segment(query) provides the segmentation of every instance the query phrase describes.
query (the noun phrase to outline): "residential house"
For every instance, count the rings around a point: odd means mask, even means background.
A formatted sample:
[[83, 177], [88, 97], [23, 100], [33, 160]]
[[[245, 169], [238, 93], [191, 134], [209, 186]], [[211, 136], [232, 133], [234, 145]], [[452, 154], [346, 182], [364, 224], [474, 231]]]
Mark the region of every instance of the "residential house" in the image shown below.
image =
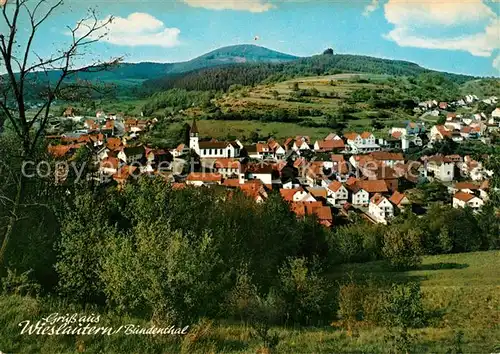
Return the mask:
[[349, 198], [349, 194], [347, 189], [343, 184], [338, 181], [333, 181], [328, 184], [326, 188], [328, 195], [327, 199], [328, 203], [332, 204], [333, 205], [341, 205], [347, 202]]
[[404, 163], [404, 158], [403, 154], [399, 153], [393, 153], [385, 152], [379, 151], [381, 152], [374, 152], [370, 153], [371, 157], [376, 161], [383, 164], [384, 166], [393, 167], [397, 164], [402, 163]]
[[261, 181], [264, 185], [272, 187], [274, 170], [272, 165], [268, 164], [261, 163], [255, 164], [250, 162], [247, 166], [242, 167], [248, 180], [254, 180], [256, 179]]
[[308, 216], [315, 215], [318, 220], [320, 224], [326, 227], [331, 227], [333, 224], [333, 216], [331, 210], [328, 206], [324, 206], [319, 202], [295, 202], [291, 204], [291, 210], [296, 214], [298, 218], [302, 218]]
[[449, 159], [441, 155], [434, 155], [434, 156], [423, 158], [426, 171], [426, 177], [430, 177], [434, 178], [443, 182], [449, 182], [454, 180], [454, 172], [455, 164]]
[[275, 159], [279, 160], [283, 159], [286, 153], [285, 149], [277, 142], [275, 140], [271, 139], [270, 140], [268, 143], [270, 150]]
[[349, 149], [352, 153], [359, 153], [376, 151], [380, 151], [380, 146], [376, 142], [375, 136], [369, 132], [364, 132], [360, 134], [354, 133], [348, 133], [344, 134], [345, 139], [346, 138]]
[[430, 138], [431, 142], [442, 140], [446, 138], [452, 138], [452, 131], [444, 126], [442, 125], [436, 125], [431, 128], [430, 134]]
[[299, 154], [300, 154], [301, 151], [305, 151], [311, 150], [310, 146], [309, 145], [310, 141], [309, 137], [305, 136], [297, 136], [293, 144], [292, 149], [293, 150]]
[[122, 164], [121, 164], [119, 159], [115, 157], [110, 157], [103, 159], [100, 163], [99, 172], [104, 175], [113, 175], [117, 173]]
[[222, 175], [217, 173], [200, 173], [192, 172], [187, 176], [186, 181], [186, 185], [191, 185], [199, 187], [199, 186], [218, 185], [222, 184]]
[[292, 202], [315, 202], [316, 200], [310, 193], [306, 191], [301, 187], [293, 189], [280, 189], [280, 193], [282, 197], [285, 201]]
[[268, 158], [273, 157], [273, 152], [269, 145], [270, 144], [268, 144], [264, 142], [260, 142], [250, 147], [246, 147], [247, 152], [249, 157], [255, 159], [263, 160]]
[[493, 171], [488, 170], [483, 166], [482, 162], [474, 160], [469, 156], [465, 156], [463, 162], [457, 164], [460, 170], [463, 175], [469, 177], [473, 181], [482, 181], [489, 178], [493, 175]]
[[138, 162], [142, 160], [145, 154], [145, 150], [143, 146], [135, 146], [131, 147], [123, 147], [119, 153], [118, 152], [118, 157], [119, 159], [127, 164], [131, 164], [135, 162]]
[[357, 206], [367, 206], [369, 203], [369, 199], [370, 199], [368, 191], [364, 190], [357, 182], [352, 184], [347, 183], [346, 186], [348, 190], [350, 193], [350, 201], [352, 205]]
[[118, 169], [118, 170], [112, 177], [114, 181], [118, 183], [121, 186], [128, 181], [132, 179], [136, 179], [139, 176], [140, 172], [138, 167], [134, 166], [125, 165]]
[[360, 180], [356, 182], [358, 186], [367, 192], [371, 195], [372, 195], [379, 193], [386, 193], [390, 192], [385, 181], [383, 180]]
[[392, 218], [394, 215], [394, 208], [390, 201], [379, 193], [376, 193], [370, 200], [368, 212], [371, 217], [376, 221], [383, 224], [387, 224], [388, 219]]
[[397, 191], [395, 191], [391, 197], [389, 199], [390, 202], [399, 209], [403, 210], [412, 203], [410, 201], [408, 198], [405, 193], [401, 193]]
[[484, 204], [483, 200], [472, 194], [466, 193], [461, 191], [456, 193], [453, 197], [453, 207], [456, 208], [464, 208], [467, 206], [471, 207], [473, 209], [477, 210], [481, 208]]
[[223, 159], [219, 159], [215, 160], [213, 168], [216, 172], [220, 174], [226, 179], [226, 178], [230, 178], [233, 176], [239, 176], [240, 171], [241, 167], [240, 161], [238, 159], [222, 158]]
[[314, 146], [314, 150], [317, 152], [329, 152], [342, 151], [345, 149], [345, 145], [343, 140], [341, 139], [333, 139], [329, 140], [319, 140], [315, 142]]

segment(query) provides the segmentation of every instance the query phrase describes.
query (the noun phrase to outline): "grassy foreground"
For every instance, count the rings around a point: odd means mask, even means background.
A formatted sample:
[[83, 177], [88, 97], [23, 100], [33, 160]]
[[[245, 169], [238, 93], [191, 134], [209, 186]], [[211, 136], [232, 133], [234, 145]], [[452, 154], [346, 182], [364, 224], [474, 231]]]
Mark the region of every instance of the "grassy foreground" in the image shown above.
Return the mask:
[[[461, 348], [464, 353], [500, 353], [500, 251], [474, 253], [425, 257], [422, 267], [418, 270], [409, 272], [389, 272], [381, 262], [341, 266], [332, 276], [332, 281], [340, 281], [344, 278], [368, 278], [381, 282], [391, 282], [408, 280], [419, 281], [422, 287], [426, 310], [436, 315], [426, 328], [410, 330], [416, 339], [415, 352], [447, 353], [452, 347], [455, 335], [459, 330], [465, 332]], [[188, 335], [184, 336], [113, 335], [109, 336], [42, 336], [22, 334], [18, 324], [25, 320], [36, 321], [52, 313], [98, 313], [99, 309], [74, 306], [55, 299], [39, 299], [12, 295], [0, 297], [0, 351], [7, 353], [178, 353], [264, 353], [262, 341], [253, 335], [251, 328], [241, 324], [203, 322], [192, 326]], [[280, 338], [276, 351], [280, 353], [381, 353], [388, 352], [390, 344], [386, 338], [389, 330], [361, 322], [356, 336], [350, 337], [344, 329], [331, 327], [317, 328], [273, 328]], [[99, 325], [116, 327], [131, 323], [149, 327], [153, 323], [110, 313], [101, 313]], [[160, 327], [167, 327], [163, 322]]]

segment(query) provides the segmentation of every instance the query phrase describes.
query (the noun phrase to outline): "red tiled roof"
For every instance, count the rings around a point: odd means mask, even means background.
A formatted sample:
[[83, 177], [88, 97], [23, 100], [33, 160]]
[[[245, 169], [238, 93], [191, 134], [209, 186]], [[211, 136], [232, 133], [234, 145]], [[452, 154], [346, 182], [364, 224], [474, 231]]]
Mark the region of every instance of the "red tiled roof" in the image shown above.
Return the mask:
[[118, 182], [123, 182], [136, 172], [137, 168], [136, 166], [124, 165], [118, 172], [113, 175], [113, 179]]
[[119, 163], [119, 159], [114, 157], [108, 157], [100, 162], [100, 166], [103, 167], [118, 169]]
[[329, 189], [334, 192], [336, 192], [344, 185], [338, 181], [334, 181], [328, 185], [328, 189]]
[[122, 146], [122, 142], [120, 138], [108, 138], [107, 141], [107, 147], [112, 150], [115, 150]]
[[322, 141], [318, 141], [318, 143], [320, 150], [329, 151], [331, 151], [335, 149], [344, 149], [345, 147], [343, 140], [326, 140]]
[[476, 197], [474, 195], [459, 191], [454, 196], [454, 198], [462, 201], [467, 202], [471, 200]]
[[221, 182], [222, 180], [222, 175], [215, 173], [197, 173], [193, 172], [188, 175], [186, 180], [189, 181], [193, 181], [212, 182]]
[[391, 134], [393, 138], [398, 139], [400, 139], [402, 135], [402, 132], [398, 131], [396, 131]]
[[381, 195], [380, 193], [376, 193], [370, 200], [371, 203], [378, 205], [386, 199], [386, 198]]
[[359, 134], [358, 134], [354, 132], [348, 132], [350, 133], [345, 133], [344, 136], [346, 139], [353, 141], [357, 138]]
[[360, 134], [361, 138], [366, 139], [371, 137], [372, 135], [372, 133], [368, 132], [364, 132]]
[[472, 182], [457, 182], [454, 186], [455, 189], [460, 190], [468, 189], [473, 190], [478, 190], [479, 188], [479, 186]]
[[406, 196], [404, 193], [401, 193], [397, 191], [394, 192], [394, 193], [389, 199], [392, 203], [396, 205], [400, 205], [400, 204]]
[[217, 159], [214, 164], [214, 168], [223, 168], [228, 169], [226, 168], [238, 169], [239, 171], [240, 167], [240, 163], [238, 159], [226, 158], [220, 158], [222, 159]]
[[387, 193], [388, 191], [387, 185], [385, 181], [383, 180], [367, 180], [365, 181], [359, 181], [358, 180], [357, 185], [364, 190], [370, 193]]
[[339, 163], [345, 161], [344, 156], [342, 155], [337, 154], [333, 154], [332, 156], [331, 154], [331, 159], [334, 163], [335, 162]]
[[402, 153], [393, 153], [380, 151], [378, 152], [372, 152], [371, 155], [375, 160], [379, 160], [386, 161], [390, 160], [391, 161], [404, 161], [404, 158]]
[[316, 187], [314, 188], [308, 188], [307, 190], [313, 197], [318, 198], [327, 198], [328, 194], [326, 189], [322, 187]]
[[62, 157], [68, 154], [74, 147], [73, 145], [57, 145], [53, 146], [49, 145], [48, 148], [48, 153], [54, 157]]
[[285, 201], [293, 201], [293, 197], [296, 193], [305, 191], [301, 188], [298, 188], [294, 189], [280, 189], [280, 193], [282, 197]]

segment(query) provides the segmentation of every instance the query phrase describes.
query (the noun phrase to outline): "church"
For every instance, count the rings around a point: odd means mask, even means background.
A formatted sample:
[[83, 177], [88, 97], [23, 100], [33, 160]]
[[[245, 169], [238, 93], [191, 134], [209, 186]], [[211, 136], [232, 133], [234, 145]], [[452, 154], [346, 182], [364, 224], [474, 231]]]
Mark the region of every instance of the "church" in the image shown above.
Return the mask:
[[190, 141], [189, 145], [190, 149], [194, 150], [201, 158], [232, 158], [239, 157], [242, 146], [237, 142], [222, 142], [211, 140], [213, 141], [199, 141], [199, 132], [196, 123], [194, 119], [190, 131]]

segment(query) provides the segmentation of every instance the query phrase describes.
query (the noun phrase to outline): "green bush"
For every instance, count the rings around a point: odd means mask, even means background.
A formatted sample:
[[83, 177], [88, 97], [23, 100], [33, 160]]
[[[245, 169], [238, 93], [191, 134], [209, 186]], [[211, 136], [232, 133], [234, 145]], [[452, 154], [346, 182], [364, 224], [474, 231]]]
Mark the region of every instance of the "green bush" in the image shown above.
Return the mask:
[[384, 319], [387, 326], [394, 327], [408, 328], [413, 327], [420, 327], [425, 324], [425, 313], [422, 301], [422, 295], [419, 283], [410, 283], [406, 284], [394, 284], [389, 291], [386, 304], [384, 308]]
[[285, 317], [287, 321], [309, 325], [319, 323], [327, 320], [331, 318], [332, 308], [331, 298], [329, 295], [329, 289], [327, 281], [320, 276], [317, 271], [308, 266], [305, 258], [290, 258], [284, 266], [279, 271], [279, 284], [277, 288], [277, 294], [283, 300]]
[[383, 255], [391, 267], [397, 270], [402, 270], [414, 268], [421, 264], [423, 252], [422, 241], [422, 230], [403, 230], [396, 225], [387, 230], [384, 236], [384, 242], [382, 250]]

